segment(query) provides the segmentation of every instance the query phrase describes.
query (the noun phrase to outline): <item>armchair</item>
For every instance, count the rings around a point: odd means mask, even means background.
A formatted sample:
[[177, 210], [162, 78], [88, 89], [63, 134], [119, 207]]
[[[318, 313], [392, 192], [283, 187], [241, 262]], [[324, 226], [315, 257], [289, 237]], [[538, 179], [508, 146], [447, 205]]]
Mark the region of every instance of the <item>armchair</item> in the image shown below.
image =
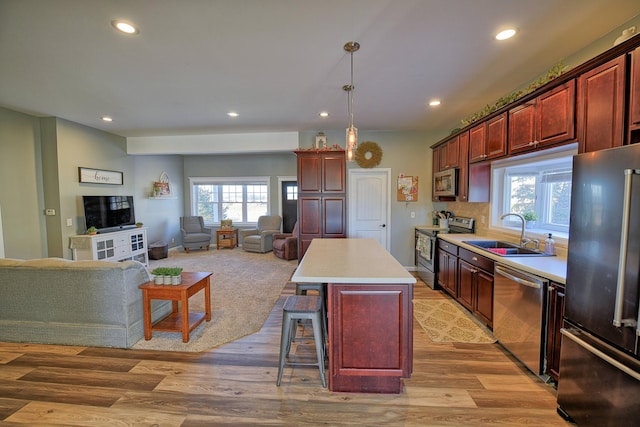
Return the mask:
[[273, 234], [273, 240], [272, 244], [273, 248], [273, 253], [278, 257], [287, 260], [298, 259], [297, 247], [298, 237], [298, 223], [296, 222], [291, 233], [279, 233]]
[[182, 242], [185, 252], [189, 253], [190, 249], [205, 248], [208, 252], [211, 239], [211, 229], [204, 226], [204, 222], [202, 216], [186, 216], [180, 218], [180, 225], [182, 236]]
[[242, 246], [245, 251], [265, 253], [272, 250], [272, 235], [279, 232], [282, 218], [278, 215], [267, 215], [258, 218], [257, 228], [253, 229], [247, 229], [239, 230], [242, 242]]

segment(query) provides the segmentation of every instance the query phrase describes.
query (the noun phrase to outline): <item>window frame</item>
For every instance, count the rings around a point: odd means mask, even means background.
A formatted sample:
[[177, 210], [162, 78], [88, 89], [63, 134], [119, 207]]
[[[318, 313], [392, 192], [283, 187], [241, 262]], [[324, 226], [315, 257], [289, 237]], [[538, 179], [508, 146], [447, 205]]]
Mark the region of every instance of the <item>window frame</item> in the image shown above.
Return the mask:
[[[271, 176], [243, 176], [241, 177], [189, 177], [190, 211], [192, 215], [198, 215], [198, 203], [196, 191], [196, 186], [201, 185], [239, 185], [243, 186], [243, 194], [246, 194], [246, 186], [251, 185], [266, 185], [267, 202], [266, 215], [271, 211]], [[247, 221], [245, 220], [238, 222], [234, 220], [234, 226], [255, 226], [258, 221]], [[242, 204], [243, 219], [247, 219], [247, 204], [250, 203], [247, 199], [243, 199]], [[220, 222], [210, 222], [205, 220], [206, 226], [220, 226]]]
[[[506, 194], [506, 176], [523, 175], [534, 173], [541, 181], [541, 175], [539, 164], [545, 162], [545, 170], [550, 170], [558, 166], [565, 167], [572, 166], [573, 158], [578, 152], [578, 143], [573, 143], [515, 157], [493, 161], [491, 165], [491, 190], [493, 195], [492, 199], [490, 219], [490, 229], [501, 232], [512, 233], [516, 231], [519, 235], [522, 225], [518, 219], [510, 216], [500, 221], [500, 216], [508, 210], [510, 194]], [[539, 223], [532, 229], [526, 229], [526, 234], [531, 238], [536, 238], [542, 242], [547, 237], [548, 233], [552, 233], [555, 240], [567, 241], [569, 233], [569, 226], [555, 226], [551, 224]], [[546, 189], [539, 181], [536, 185], [536, 212], [540, 219], [542, 210], [548, 209]]]

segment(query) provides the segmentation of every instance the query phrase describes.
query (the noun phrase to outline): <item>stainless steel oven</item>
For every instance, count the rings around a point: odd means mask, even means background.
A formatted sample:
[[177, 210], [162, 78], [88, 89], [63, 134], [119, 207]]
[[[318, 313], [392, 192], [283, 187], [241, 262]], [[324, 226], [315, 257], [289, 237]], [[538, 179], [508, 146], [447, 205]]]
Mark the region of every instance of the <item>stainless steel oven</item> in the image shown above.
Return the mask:
[[415, 228], [415, 263], [418, 276], [431, 288], [435, 289], [437, 285], [437, 246], [436, 242], [438, 233], [474, 233], [474, 218], [455, 217], [450, 219], [448, 228], [439, 228], [436, 226], [420, 226]]
[[436, 252], [436, 236], [441, 230], [435, 227], [416, 227], [415, 232], [415, 261], [418, 276], [431, 288], [434, 289], [437, 282], [435, 279], [437, 257]]

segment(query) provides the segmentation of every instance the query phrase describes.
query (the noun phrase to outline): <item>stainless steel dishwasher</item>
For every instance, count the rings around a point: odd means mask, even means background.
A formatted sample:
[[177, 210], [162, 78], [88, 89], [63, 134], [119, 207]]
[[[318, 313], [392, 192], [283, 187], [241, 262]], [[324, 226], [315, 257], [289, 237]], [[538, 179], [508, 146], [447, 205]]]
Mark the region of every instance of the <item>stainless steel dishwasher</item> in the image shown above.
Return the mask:
[[548, 280], [516, 270], [501, 264], [496, 264], [494, 279], [494, 314], [493, 331], [494, 335], [502, 345], [533, 372], [546, 381], [550, 378], [545, 373], [546, 324]]

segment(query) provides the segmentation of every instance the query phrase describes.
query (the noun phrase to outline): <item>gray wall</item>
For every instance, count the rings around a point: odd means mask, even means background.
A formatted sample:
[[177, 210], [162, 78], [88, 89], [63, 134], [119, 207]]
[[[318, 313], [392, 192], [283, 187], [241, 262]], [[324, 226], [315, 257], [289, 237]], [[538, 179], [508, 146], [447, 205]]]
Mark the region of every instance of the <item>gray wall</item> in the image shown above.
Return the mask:
[[44, 207], [40, 131], [40, 119], [31, 116], [0, 108], [0, 183], [0, 206], [2, 210], [3, 233], [5, 248], [5, 257], [10, 258], [36, 258], [46, 256], [46, 228], [43, 212]]

